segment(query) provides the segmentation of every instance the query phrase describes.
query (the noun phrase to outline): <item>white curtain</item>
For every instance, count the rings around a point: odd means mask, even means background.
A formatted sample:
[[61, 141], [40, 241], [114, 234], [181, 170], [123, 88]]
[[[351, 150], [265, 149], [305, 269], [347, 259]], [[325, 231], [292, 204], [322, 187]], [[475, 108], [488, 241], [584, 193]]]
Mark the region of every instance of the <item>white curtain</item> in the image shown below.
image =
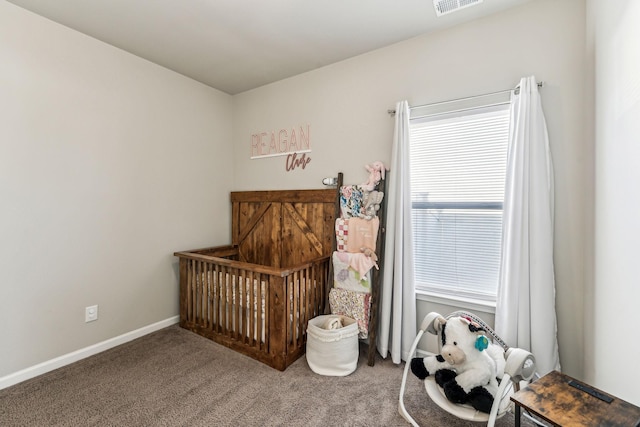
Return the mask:
[[520, 79], [519, 94], [514, 94], [511, 101], [511, 118], [504, 207], [501, 262], [495, 321], [496, 332], [504, 339], [509, 346], [524, 348], [532, 352], [537, 361], [537, 371], [541, 374], [560, 369], [558, 349], [555, 304], [555, 285], [553, 259], [554, 197], [553, 171], [546, 124], [542, 109], [536, 79], [532, 76]]
[[409, 107], [407, 101], [401, 101], [396, 104], [395, 127], [391, 159], [387, 200], [387, 212], [384, 262], [380, 300], [380, 317], [377, 346], [379, 352], [384, 358], [390, 352], [393, 363], [401, 363], [402, 359], [407, 360], [411, 346], [416, 335], [416, 305], [414, 279], [413, 242], [411, 222], [411, 199], [409, 157]]

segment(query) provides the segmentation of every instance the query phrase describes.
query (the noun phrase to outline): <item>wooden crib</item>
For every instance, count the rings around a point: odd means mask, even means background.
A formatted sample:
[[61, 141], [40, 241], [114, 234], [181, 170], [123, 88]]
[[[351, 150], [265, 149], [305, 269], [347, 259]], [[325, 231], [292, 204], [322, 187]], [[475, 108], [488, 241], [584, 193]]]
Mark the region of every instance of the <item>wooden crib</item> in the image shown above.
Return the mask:
[[303, 354], [306, 346], [306, 330], [308, 320], [325, 312], [329, 287], [330, 258], [334, 236], [334, 223], [338, 209], [336, 189], [322, 190], [300, 190], [231, 192], [232, 218], [232, 245], [177, 252], [173, 255], [180, 258], [180, 326], [262, 362], [276, 369], [283, 370]]

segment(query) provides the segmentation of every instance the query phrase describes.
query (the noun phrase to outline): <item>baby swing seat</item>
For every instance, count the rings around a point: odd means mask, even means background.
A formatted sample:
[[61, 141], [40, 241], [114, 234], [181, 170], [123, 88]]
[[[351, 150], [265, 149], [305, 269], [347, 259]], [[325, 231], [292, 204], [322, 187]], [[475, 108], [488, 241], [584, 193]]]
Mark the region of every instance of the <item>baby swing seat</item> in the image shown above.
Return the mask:
[[[446, 316], [447, 319], [457, 316], [463, 316], [471, 319], [478, 324], [486, 331], [486, 336], [505, 350], [505, 364], [504, 373], [499, 373], [500, 384], [493, 403], [490, 414], [478, 411], [468, 404], [456, 404], [447, 399], [442, 388], [436, 382], [433, 375], [427, 377], [424, 381], [426, 392], [435, 404], [456, 417], [469, 421], [480, 422], [486, 422], [488, 427], [493, 427], [496, 420], [509, 411], [510, 407], [510, 397], [514, 391], [519, 389], [519, 381], [528, 381], [532, 379], [535, 373], [535, 360], [532, 354], [525, 350], [517, 348], [509, 348], [484, 321], [473, 314], [462, 311], [457, 311]], [[415, 355], [416, 349], [425, 331], [435, 335], [439, 335], [433, 322], [441, 315], [432, 311], [423, 319], [420, 329], [412, 345], [408, 359], [405, 366], [400, 390], [399, 403], [399, 414], [413, 426], [419, 426], [406, 410], [404, 403], [404, 396], [407, 376], [410, 369], [410, 361]], [[442, 345], [442, 340], [438, 337], [439, 349]]]

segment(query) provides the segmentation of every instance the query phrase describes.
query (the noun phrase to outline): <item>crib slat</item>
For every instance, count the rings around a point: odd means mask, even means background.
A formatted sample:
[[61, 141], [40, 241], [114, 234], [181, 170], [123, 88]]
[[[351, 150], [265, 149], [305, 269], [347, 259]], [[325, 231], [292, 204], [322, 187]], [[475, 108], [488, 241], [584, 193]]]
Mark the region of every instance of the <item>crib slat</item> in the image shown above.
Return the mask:
[[311, 318], [315, 317], [316, 313], [315, 308], [316, 304], [314, 304], [315, 298], [315, 285], [316, 281], [315, 276], [315, 272], [318, 266], [317, 264], [310, 266], [307, 276], [307, 308], [305, 328], [305, 338], [306, 336], [306, 330], [308, 322]]
[[221, 327], [220, 325], [221, 321], [220, 311], [221, 299], [221, 276], [220, 267], [218, 264], [214, 264], [215, 281], [214, 282], [214, 311], [213, 315], [214, 321], [214, 329], [216, 333], [220, 333]]
[[186, 310], [185, 317], [189, 323], [191, 321], [191, 299], [192, 277], [192, 266], [193, 260], [187, 260], [187, 276], [185, 292], [185, 298]]
[[194, 320], [197, 325], [201, 326], [200, 304], [201, 302], [201, 286], [202, 276], [201, 265], [201, 261], [196, 261], [195, 279], [195, 283], [194, 316]]
[[246, 302], [245, 313], [246, 313], [243, 317], [244, 326], [243, 331], [244, 338], [247, 345], [250, 346], [253, 344], [254, 337], [253, 332], [253, 321], [255, 313], [255, 308], [253, 304], [254, 296], [254, 286], [253, 275], [251, 271], [247, 271], [246, 276], [246, 282], [245, 280], [246, 288], [245, 296]]
[[206, 327], [206, 319], [204, 307], [205, 307], [205, 301], [206, 295], [205, 291], [206, 287], [206, 264], [203, 260], [200, 264], [200, 275], [199, 298], [199, 305], [198, 309], [200, 318], [199, 322], [201, 326]]
[[322, 303], [318, 308], [319, 312], [317, 313], [320, 315], [324, 314], [327, 310], [326, 305], [326, 300], [328, 300], [327, 287], [333, 285], [333, 277], [331, 277], [332, 273], [332, 267], [323, 265], [321, 269], [316, 273], [318, 274], [317, 281], [316, 291], [318, 294], [316, 299]]
[[243, 316], [243, 320], [244, 324], [243, 333], [244, 338], [247, 345], [251, 345], [252, 339], [251, 330], [251, 321], [253, 318], [254, 308], [251, 303], [253, 291], [252, 272], [247, 269], [246, 273], [245, 284], [245, 313]]
[[298, 339], [298, 344], [299, 346], [303, 345], [306, 334], [306, 327], [308, 319], [309, 307], [309, 293], [310, 289], [309, 285], [310, 281], [309, 279], [310, 271], [310, 267], [304, 270], [302, 287], [303, 293], [302, 297], [303, 299], [302, 308], [300, 316], [301, 317], [300, 324], [300, 331]]
[[229, 338], [232, 338], [233, 324], [233, 310], [234, 306], [233, 302], [234, 296], [234, 283], [235, 279], [233, 275], [233, 269], [229, 268], [226, 272], [226, 287], [227, 297], [225, 300], [225, 312], [226, 322], [225, 326], [224, 331]]
[[294, 287], [294, 299], [295, 303], [292, 309], [291, 317], [292, 330], [291, 343], [297, 344], [298, 338], [300, 334], [300, 327], [302, 303], [301, 299], [302, 297], [302, 278], [303, 272], [299, 271], [295, 272], [293, 281]]
[[306, 269], [305, 276], [305, 302], [304, 317], [302, 327], [300, 345], [303, 345], [306, 339], [306, 331], [308, 322], [310, 318], [312, 307], [310, 296], [312, 288], [312, 280], [311, 278], [313, 269], [310, 267]]
[[320, 314], [318, 311], [319, 309], [318, 304], [314, 303], [317, 301], [320, 301], [320, 297], [318, 293], [318, 278], [320, 277], [319, 270], [321, 265], [316, 264], [312, 271], [312, 281], [311, 279], [312, 289], [311, 298], [313, 302], [312, 311], [309, 316], [309, 320], [314, 317]]
[[232, 328], [232, 335], [235, 340], [239, 340], [239, 323], [240, 317], [239, 313], [241, 309], [241, 300], [240, 302], [241, 294], [240, 287], [242, 280], [238, 269], [232, 269], [233, 298], [232, 307], [233, 307]]
[[240, 297], [239, 301], [238, 314], [239, 322], [237, 330], [238, 330], [238, 340], [244, 344], [246, 344], [246, 317], [248, 308], [247, 305], [247, 270], [242, 270], [238, 271]]
[[211, 301], [209, 305], [209, 316], [211, 316], [211, 327], [210, 329], [212, 333], [216, 332], [217, 322], [217, 316], [218, 294], [218, 266], [215, 264], [211, 264], [211, 296], [210, 294]]
[[254, 335], [254, 318], [257, 314], [256, 307], [254, 303], [255, 280], [254, 280], [252, 271], [247, 271], [247, 316], [245, 319], [246, 325], [246, 329], [247, 345], [252, 346], [255, 338]]
[[225, 332], [231, 339], [233, 328], [233, 312], [234, 284], [233, 269], [228, 269], [226, 272], [226, 285], [227, 297], [225, 301], [226, 308], [225, 309], [226, 322], [225, 327]]
[[259, 273], [258, 274], [258, 285], [257, 298], [259, 306], [258, 312], [256, 333], [257, 341], [257, 348], [262, 351], [268, 352], [265, 345], [265, 341], [263, 337], [264, 330], [268, 330], [268, 299], [266, 295], [266, 290], [268, 287], [269, 276]]
[[231, 322], [230, 327], [231, 337], [236, 340], [238, 339], [238, 312], [239, 306], [238, 301], [240, 294], [238, 291], [239, 282], [238, 271], [237, 269], [231, 269], [230, 273], [232, 278], [231, 282], [232, 290], [232, 300], [230, 303], [230, 308], [232, 309], [231, 318]]
[[234, 335], [236, 340], [239, 340], [240, 336], [241, 322], [241, 317], [242, 303], [241, 299], [242, 295], [241, 288], [242, 281], [242, 277], [239, 269], [234, 269], [234, 276], [236, 279], [234, 283], [234, 293], [235, 297], [234, 302], [234, 313], [235, 317], [234, 328]]
[[199, 266], [200, 262], [196, 260], [194, 267], [194, 276], [193, 299], [193, 321], [197, 326], [198, 322], [198, 298], [199, 276]]
[[202, 313], [203, 319], [202, 324], [205, 329], [209, 330], [210, 326], [210, 315], [209, 310], [210, 292], [211, 270], [211, 264], [208, 262], [203, 262], [203, 276], [202, 299]]
[[249, 293], [251, 292], [249, 278], [250, 272], [246, 270], [242, 272], [244, 276], [243, 281], [243, 294], [242, 327], [241, 332], [243, 343], [248, 344], [249, 342], [248, 318], [251, 314], [251, 307], [249, 304]]
[[299, 347], [303, 342], [305, 318], [306, 307], [305, 302], [306, 292], [305, 288], [306, 284], [306, 269], [302, 269], [299, 274], [299, 284], [297, 285], [299, 292], [299, 307], [294, 313], [296, 325], [296, 329], [294, 337], [294, 342], [296, 343], [296, 347]]
[[219, 333], [225, 335], [228, 325], [227, 319], [228, 317], [228, 303], [227, 305], [228, 295], [227, 289], [228, 283], [227, 269], [225, 266], [221, 266], [221, 281], [220, 285], [221, 289], [220, 306], [220, 320], [219, 324], [220, 326]]
[[197, 325], [198, 314], [197, 311], [197, 301], [198, 279], [198, 269], [199, 261], [194, 261], [193, 281], [192, 290], [192, 319], [193, 323]]
[[208, 295], [209, 273], [209, 263], [203, 261], [202, 292], [202, 323], [203, 327], [208, 328], [209, 324], [208, 307]]
[[213, 264], [207, 262], [206, 267], [207, 274], [206, 277], [206, 304], [205, 317], [207, 321], [206, 324], [206, 328], [211, 331], [213, 327], [212, 304], [213, 282]]
[[193, 312], [195, 298], [196, 286], [195, 282], [196, 280], [196, 261], [192, 259], [191, 263], [191, 267], [189, 270], [191, 273], [191, 277], [189, 281], [189, 321], [195, 323], [195, 316]]
[[199, 324], [202, 326], [206, 326], [206, 322], [203, 310], [204, 302], [204, 291], [206, 275], [205, 262], [200, 260], [199, 265], [199, 272], [198, 276], [199, 280], [198, 293], [198, 304], [197, 308]]
[[[309, 290], [309, 300], [307, 320], [308, 325], [309, 320], [317, 315], [317, 311], [318, 305], [317, 301], [316, 284], [317, 284], [316, 277], [318, 266], [317, 264], [310, 268], [308, 280], [309, 284], [308, 288]], [[305, 330], [305, 337], [306, 335], [306, 328]]]
[[194, 273], [194, 299], [193, 318], [194, 322], [199, 326], [199, 308], [198, 310], [199, 304], [201, 275], [200, 266], [200, 261], [196, 261]]

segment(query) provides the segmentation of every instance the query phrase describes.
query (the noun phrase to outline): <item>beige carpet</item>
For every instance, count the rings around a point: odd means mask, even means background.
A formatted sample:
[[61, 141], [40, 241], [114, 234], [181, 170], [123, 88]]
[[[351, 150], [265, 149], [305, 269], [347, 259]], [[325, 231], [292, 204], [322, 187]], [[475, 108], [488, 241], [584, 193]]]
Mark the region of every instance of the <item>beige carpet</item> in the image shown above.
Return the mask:
[[[373, 368], [366, 365], [366, 347], [361, 347], [358, 369], [347, 377], [326, 377], [312, 373], [303, 356], [285, 371], [281, 372], [176, 326], [172, 326], [118, 347], [33, 379], [0, 391], [0, 426], [333, 426], [408, 426], [398, 412], [398, 397], [403, 368], [379, 357]], [[419, 380], [410, 374], [405, 402], [408, 409], [421, 426], [478, 426], [477, 423], [464, 422], [448, 415], [429, 401]], [[498, 421], [498, 426], [513, 426], [513, 415], [508, 414]]]

